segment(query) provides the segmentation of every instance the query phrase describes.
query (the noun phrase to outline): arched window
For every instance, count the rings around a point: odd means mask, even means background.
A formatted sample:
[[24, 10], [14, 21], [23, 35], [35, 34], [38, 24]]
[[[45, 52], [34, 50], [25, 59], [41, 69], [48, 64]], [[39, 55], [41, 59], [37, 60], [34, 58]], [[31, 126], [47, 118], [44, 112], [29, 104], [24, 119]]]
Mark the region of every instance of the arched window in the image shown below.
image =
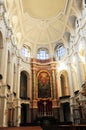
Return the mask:
[[20, 75], [20, 98], [24, 98], [23, 99], [27, 98], [27, 84], [28, 80], [26, 79], [28, 79], [27, 74], [25, 71], [22, 71]]
[[37, 53], [37, 59], [44, 60], [49, 59], [49, 54], [48, 49], [44, 48], [40, 48]]
[[30, 48], [28, 46], [24, 45], [23, 46], [21, 50], [21, 53], [23, 57], [30, 57]]
[[64, 90], [65, 86], [65, 78], [63, 74], [61, 74], [60, 79], [61, 84], [62, 96], [66, 95], [65, 94], [65, 88]]
[[68, 73], [65, 71], [64, 70], [60, 76], [61, 89], [62, 96], [69, 96], [70, 95], [69, 90], [69, 84]]
[[57, 45], [55, 49], [55, 55], [56, 59], [61, 60], [64, 56], [66, 52], [64, 45], [61, 43]]

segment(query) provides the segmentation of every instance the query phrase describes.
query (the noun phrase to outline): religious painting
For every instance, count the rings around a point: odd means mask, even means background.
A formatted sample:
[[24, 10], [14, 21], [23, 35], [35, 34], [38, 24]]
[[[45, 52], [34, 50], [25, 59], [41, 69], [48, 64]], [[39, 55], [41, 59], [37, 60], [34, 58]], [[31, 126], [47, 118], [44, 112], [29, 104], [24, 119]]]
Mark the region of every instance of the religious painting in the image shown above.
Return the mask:
[[38, 98], [46, 98], [51, 97], [51, 93], [50, 84], [50, 78], [49, 74], [45, 71], [43, 71], [39, 73], [38, 78]]

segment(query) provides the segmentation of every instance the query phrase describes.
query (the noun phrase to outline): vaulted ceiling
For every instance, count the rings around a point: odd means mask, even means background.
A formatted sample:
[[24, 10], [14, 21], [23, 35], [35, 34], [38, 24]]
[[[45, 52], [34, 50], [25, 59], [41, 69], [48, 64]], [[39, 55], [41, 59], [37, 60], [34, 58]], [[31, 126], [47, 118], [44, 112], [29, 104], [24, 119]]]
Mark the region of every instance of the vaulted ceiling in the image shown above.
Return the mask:
[[[9, 18], [11, 25], [12, 26], [14, 35], [16, 39], [16, 44], [20, 47], [24, 44], [32, 44], [44, 45], [48, 44], [53, 45], [51, 44], [56, 43], [59, 41], [63, 41], [64, 43], [68, 43], [70, 36], [71, 32], [72, 34], [74, 29], [76, 17], [80, 17], [79, 7], [81, 3], [80, 0], [76, 1], [78, 0], [6, 0], [7, 16]], [[70, 15], [71, 12], [71, 17]]]

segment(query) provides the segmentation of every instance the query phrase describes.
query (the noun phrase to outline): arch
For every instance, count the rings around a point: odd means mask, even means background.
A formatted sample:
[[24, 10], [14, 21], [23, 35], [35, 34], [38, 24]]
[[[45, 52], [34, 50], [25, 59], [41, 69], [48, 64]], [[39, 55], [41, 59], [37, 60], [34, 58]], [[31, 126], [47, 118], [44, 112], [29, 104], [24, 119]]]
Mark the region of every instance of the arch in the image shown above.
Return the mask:
[[67, 70], [66, 72], [65, 70], [61, 72], [60, 75], [60, 79], [61, 91], [62, 96], [68, 96], [69, 94], [69, 83]]
[[20, 76], [20, 98], [25, 99], [29, 98], [28, 97], [28, 76], [29, 76], [27, 72], [25, 71], [21, 71]]

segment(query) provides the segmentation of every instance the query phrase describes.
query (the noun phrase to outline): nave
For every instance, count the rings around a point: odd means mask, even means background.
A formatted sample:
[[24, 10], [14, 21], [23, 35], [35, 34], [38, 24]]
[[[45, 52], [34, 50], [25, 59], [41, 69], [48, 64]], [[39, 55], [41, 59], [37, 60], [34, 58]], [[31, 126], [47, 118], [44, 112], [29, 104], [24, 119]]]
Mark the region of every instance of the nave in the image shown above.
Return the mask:
[[86, 0], [46, 0], [0, 0], [0, 130], [12, 129], [19, 130], [26, 129], [24, 130], [30, 129], [55, 130], [85, 130], [86, 128], [83, 124], [86, 124]]

